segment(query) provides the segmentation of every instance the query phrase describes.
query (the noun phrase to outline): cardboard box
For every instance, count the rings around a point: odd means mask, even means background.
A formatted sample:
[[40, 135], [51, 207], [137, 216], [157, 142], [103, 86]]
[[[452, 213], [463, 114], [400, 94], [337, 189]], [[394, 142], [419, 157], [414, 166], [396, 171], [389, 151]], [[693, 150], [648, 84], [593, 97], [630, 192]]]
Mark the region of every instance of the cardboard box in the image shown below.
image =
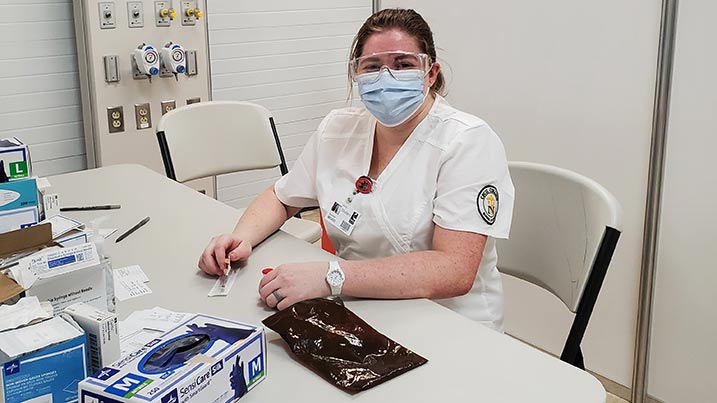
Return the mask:
[[87, 336], [88, 349], [89, 353], [89, 369], [91, 373], [98, 371], [103, 367], [108, 365], [120, 358], [120, 346], [119, 329], [117, 317], [114, 313], [103, 311], [85, 303], [78, 303], [65, 308], [64, 312], [71, 316], [76, 323], [82, 328]]
[[0, 332], [0, 364], [2, 368], [0, 375], [0, 401], [6, 403], [37, 402], [77, 402], [77, 383], [87, 376], [86, 359], [86, 344], [84, 332], [68, 317], [62, 316], [17, 329]]
[[0, 183], [0, 233], [7, 232], [28, 227], [39, 222], [38, 195], [37, 184], [35, 178], [29, 178], [8, 182]]
[[100, 260], [94, 244], [87, 243], [53, 251], [46, 254], [30, 257], [29, 270], [37, 276], [37, 281], [25, 291], [25, 296], [37, 296], [40, 301], [49, 301], [53, 306], [56, 315], [70, 305], [83, 302], [105, 311], [114, 311], [114, 292], [112, 278], [111, 267], [108, 260]]
[[[51, 223], [46, 223], [19, 230], [13, 231], [6, 233], [0, 233], [0, 268], [14, 265], [21, 258], [39, 250], [53, 245]], [[4, 274], [0, 274], [0, 303], [5, 303], [24, 292], [24, 288], [20, 286], [13, 280], [9, 278]]]
[[52, 227], [50, 223], [45, 223], [23, 229], [0, 234], [0, 260], [0, 264], [5, 265], [7, 260], [19, 256], [40, 250], [42, 248], [54, 245], [52, 238]]
[[160, 403], [225, 403], [235, 401], [252, 389], [266, 377], [266, 342], [263, 328], [198, 313], [177, 327], [148, 343], [143, 347], [95, 373], [79, 384], [81, 403], [108, 403], [131, 402]]
[[4, 173], [8, 179], [13, 180], [24, 178], [31, 176], [31, 165], [28, 147], [15, 137], [10, 138], [0, 139], [0, 160], [4, 169]]

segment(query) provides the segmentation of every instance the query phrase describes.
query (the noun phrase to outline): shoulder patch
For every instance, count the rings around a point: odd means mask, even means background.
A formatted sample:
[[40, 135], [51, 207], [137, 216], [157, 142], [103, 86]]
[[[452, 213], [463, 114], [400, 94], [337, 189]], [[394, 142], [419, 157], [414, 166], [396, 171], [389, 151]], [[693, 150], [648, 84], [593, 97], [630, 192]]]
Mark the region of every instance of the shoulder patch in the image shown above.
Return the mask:
[[477, 207], [480, 214], [486, 223], [490, 225], [494, 224], [498, 212], [499, 204], [499, 196], [497, 188], [492, 185], [487, 185], [482, 188], [477, 197]]

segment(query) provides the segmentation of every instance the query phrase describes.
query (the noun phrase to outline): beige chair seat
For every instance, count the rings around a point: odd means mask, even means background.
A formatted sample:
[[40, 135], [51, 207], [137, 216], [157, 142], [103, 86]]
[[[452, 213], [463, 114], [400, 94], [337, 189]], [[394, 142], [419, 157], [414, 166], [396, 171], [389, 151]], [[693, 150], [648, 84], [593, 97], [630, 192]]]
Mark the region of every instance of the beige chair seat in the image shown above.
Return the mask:
[[322, 232], [320, 224], [312, 221], [293, 217], [288, 220], [285, 223], [280, 229], [298, 238], [306, 241], [310, 243], [314, 243], [320, 240]]

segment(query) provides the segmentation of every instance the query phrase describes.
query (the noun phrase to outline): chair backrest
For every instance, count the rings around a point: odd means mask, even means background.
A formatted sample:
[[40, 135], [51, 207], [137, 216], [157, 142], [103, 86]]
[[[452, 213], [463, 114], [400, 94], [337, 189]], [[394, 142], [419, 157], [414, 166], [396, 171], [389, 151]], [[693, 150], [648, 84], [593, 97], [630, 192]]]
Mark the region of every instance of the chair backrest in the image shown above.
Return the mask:
[[[607, 233], [612, 234], [615, 244], [621, 228], [621, 207], [612, 194], [594, 180], [568, 170], [542, 164], [526, 162], [509, 162], [509, 169], [516, 191], [510, 240], [497, 240], [499, 256], [498, 268], [502, 272], [529, 281], [551, 292], [564, 302], [570, 311], [576, 312], [595, 264], [601, 255], [600, 251]], [[608, 254], [605, 266], [606, 270], [614, 249], [614, 243]]]
[[562, 300], [575, 317], [567, 337], [560, 359], [579, 368], [585, 368], [580, 345], [620, 235], [621, 223], [621, 207], [615, 198], [603, 187], [591, 179], [571, 171], [547, 165], [525, 162], [509, 162], [509, 169], [516, 190], [513, 221], [509, 240], [498, 240], [497, 245], [499, 255], [498, 268], [502, 272], [533, 283], [549, 291]]
[[286, 170], [285, 163], [272, 117], [269, 111], [262, 106], [246, 102], [222, 101], [211, 101], [192, 104], [170, 111], [162, 117], [157, 126], [157, 135], [167, 176], [180, 182], [228, 173], [281, 166], [283, 175]]

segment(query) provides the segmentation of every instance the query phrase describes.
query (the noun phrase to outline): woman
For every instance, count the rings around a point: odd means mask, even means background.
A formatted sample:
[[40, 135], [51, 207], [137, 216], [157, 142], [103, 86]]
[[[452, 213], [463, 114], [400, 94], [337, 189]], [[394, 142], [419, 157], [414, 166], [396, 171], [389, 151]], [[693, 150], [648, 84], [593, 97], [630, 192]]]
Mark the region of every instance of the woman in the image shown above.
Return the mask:
[[303, 207], [320, 205], [328, 235], [344, 262], [286, 263], [265, 275], [260, 282], [259, 295], [268, 306], [283, 309], [301, 300], [338, 294], [369, 298], [429, 298], [500, 331], [502, 324], [502, 284], [496, 268], [495, 238], [507, 238], [510, 226], [514, 192], [502, 143], [486, 123], [474, 116], [455, 110], [439, 95], [445, 85], [429, 25], [413, 10], [385, 9], [369, 17], [354, 38], [349, 65], [350, 77], [356, 83], [365, 108], [348, 108], [332, 111], [322, 122], [289, 173], [255, 199], [231, 233], [213, 238], [200, 258], [199, 267], [208, 274], [222, 275], [226, 254], [233, 261], [247, 258], [254, 247]]

